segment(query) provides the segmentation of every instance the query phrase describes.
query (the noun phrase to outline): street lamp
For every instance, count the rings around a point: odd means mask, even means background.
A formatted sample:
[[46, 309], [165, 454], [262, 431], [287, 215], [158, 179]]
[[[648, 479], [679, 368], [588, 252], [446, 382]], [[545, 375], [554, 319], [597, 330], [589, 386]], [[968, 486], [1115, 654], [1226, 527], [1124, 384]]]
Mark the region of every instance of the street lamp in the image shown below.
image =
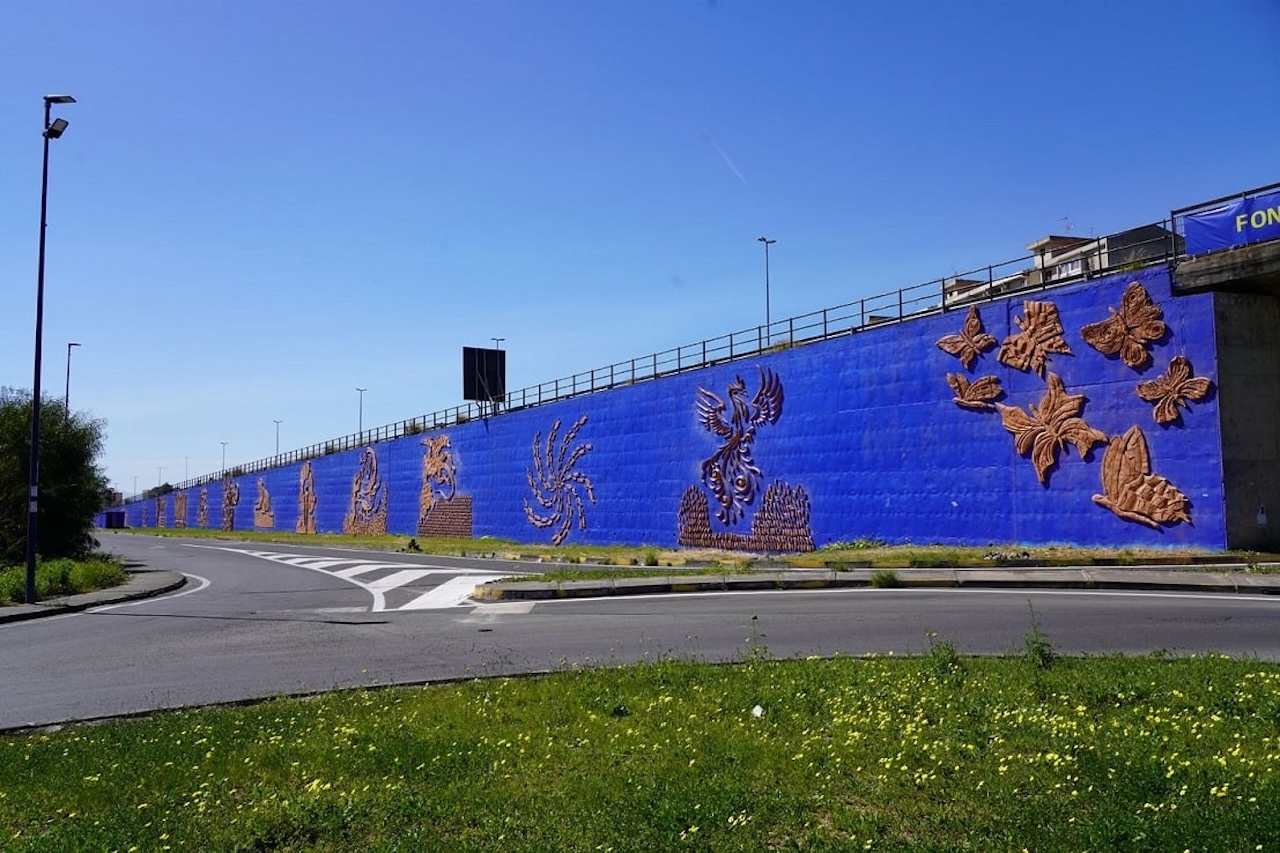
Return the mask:
[[67, 412], [68, 419], [70, 415], [69, 402], [69, 391], [71, 368], [71, 352], [73, 347], [79, 347], [83, 345], [76, 342], [68, 342], [67, 347], [66, 382], [65, 391], [64, 406]]
[[75, 104], [75, 99], [68, 95], [44, 95], [43, 163], [42, 178], [40, 232], [39, 237], [33, 386], [32, 397], [32, 418], [29, 473], [29, 496], [27, 529], [25, 602], [33, 605], [36, 601], [35, 575], [37, 556], [39, 488], [39, 464], [42, 338], [47, 197], [49, 158], [49, 141], [61, 137], [69, 123], [60, 118], [50, 122], [52, 104]]
[[501, 349], [501, 343], [506, 339], [502, 337], [493, 337], [491, 338], [495, 343], [495, 349]]
[[278, 457], [279, 454], [279, 447], [280, 425], [283, 421], [280, 419], [274, 420], [276, 428], [276, 433], [275, 452]]
[[226, 447], [229, 442], [223, 441], [219, 443], [221, 443], [222, 447], [222, 463], [221, 470], [225, 478], [226, 466], [225, 458], [226, 456]]
[[770, 291], [769, 276], [769, 247], [778, 241], [763, 236], [759, 236], [758, 241], [764, 244], [765, 263], [766, 303], [766, 336], [771, 339]]
[[355, 388], [359, 393], [359, 432], [362, 437], [363, 434], [363, 393], [368, 389], [364, 388]]

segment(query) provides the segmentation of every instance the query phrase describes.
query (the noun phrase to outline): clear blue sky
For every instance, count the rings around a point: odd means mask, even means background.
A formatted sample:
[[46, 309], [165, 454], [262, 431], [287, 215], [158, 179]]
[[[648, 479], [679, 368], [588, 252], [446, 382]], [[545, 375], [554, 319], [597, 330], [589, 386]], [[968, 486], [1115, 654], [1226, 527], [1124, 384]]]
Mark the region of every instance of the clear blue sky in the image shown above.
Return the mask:
[[460, 349], [504, 337], [512, 389], [755, 325], [764, 319], [762, 233], [771, 237], [772, 316], [779, 319], [1014, 257], [1045, 233], [1103, 234], [1160, 219], [1171, 208], [1280, 180], [1280, 4], [1275, 0], [1072, 2], [759, 2], [755, 0], [512, 0], [508, 2], [231, 0], [203, 3], [4, 0], [0, 12], [0, 386], [31, 388], [43, 94], [70, 93], [80, 102], [57, 110], [72, 126], [52, 147], [43, 380], [48, 395], [63, 394], [67, 342], [75, 340], [71, 404], [107, 421], [106, 473], [125, 492], [218, 470], [225, 440], [228, 466], [271, 455], [280, 418], [282, 451], [356, 431], [359, 386], [367, 428], [461, 403]]

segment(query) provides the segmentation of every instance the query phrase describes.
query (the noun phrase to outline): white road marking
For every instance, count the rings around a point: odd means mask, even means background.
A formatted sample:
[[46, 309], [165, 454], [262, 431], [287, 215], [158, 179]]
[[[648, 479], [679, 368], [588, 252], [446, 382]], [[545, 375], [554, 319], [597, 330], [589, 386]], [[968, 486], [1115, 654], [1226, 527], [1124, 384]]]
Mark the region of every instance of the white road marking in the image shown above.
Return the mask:
[[[404, 562], [384, 562], [355, 558], [326, 558], [309, 555], [192, 544], [188, 546], [236, 553], [319, 572], [338, 578], [366, 590], [373, 598], [372, 612], [387, 611], [386, 594], [436, 574], [452, 576], [431, 590], [392, 610], [444, 609], [464, 605], [478, 584], [521, 574], [517, 571], [494, 575], [491, 570]], [[360, 575], [386, 570], [396, 570], [372, 580], [359, 580]]]
[[433, 589], [399, 608], [403, 610], [444, 609], [458, 606], [473, 594], [475, 587], [490, 580], [495, 580], [506, 575], [493, 575], [489, 576], [465, 576], [453, 578], [437, 586]]
[[183, 576], [199, 581], [199, 585], [193, 588], [185, 589], [170, 595], [108, 605], [104, 605], [88, 609], [86, 612], [94, 613], [134, 606], [155, 601], [172, 599], [181, 597], [201, 591], [210, 586], [211, 582], [207, 578], [182, 571]]

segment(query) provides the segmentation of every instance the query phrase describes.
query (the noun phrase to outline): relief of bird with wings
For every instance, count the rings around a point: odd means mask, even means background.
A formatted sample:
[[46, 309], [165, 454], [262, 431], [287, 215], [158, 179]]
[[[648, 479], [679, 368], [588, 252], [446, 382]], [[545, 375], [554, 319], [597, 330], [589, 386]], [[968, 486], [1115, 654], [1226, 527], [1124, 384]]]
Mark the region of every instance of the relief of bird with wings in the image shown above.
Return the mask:
[[762, 478], [762, 472], [751, 457], [751, 450], [757, 426], [776, 423], [781, 416], [783, 405], [783, 385], [772, 369], [759, 367], [760, 386], [748, 403], [746, 384], [739, 374], [727, 388], [728, 406], [715, 394], [699, 386], [695, 405], [699, 421], [704, 428], [721, 438], [724, 442], [701, 466], [702, 481], [712, 491], [720, 506], [715, 515], [724, 525], [733, 525], [743, 517], [746, 507], [753, 502]]

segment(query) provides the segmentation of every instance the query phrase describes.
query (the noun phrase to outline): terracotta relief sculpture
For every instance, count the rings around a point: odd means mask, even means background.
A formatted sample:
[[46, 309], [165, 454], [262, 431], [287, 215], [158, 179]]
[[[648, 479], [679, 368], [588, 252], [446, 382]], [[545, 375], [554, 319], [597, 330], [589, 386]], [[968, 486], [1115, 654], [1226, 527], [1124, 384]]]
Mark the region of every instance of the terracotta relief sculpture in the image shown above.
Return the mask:
[[1105, 434], [1088, 426], [1080, 415], [1086, 400], [1085, 395], [1067, 395], [1061, 378], [1050, 372], [1047, 378], [1047, 391], [1039, 404], [1030, 406], [1028, 414], [1020, 408], [997, 404], [1004, 428], [1015, 436], [1015, 448], [1022, 455], [1030, 454], [1039, 482], [1048, 486], [1048, 473], [1057, 463], [1059, 453], [1069, 444], [1074, 445], [1082, 458], [1086, 457], [1094, 445], [1108, 441]]
[[683, 546], [745, 551], [804, 552], [816, 550], [810, 529], [810, 499], [803, 488], [775, 481], [765, 491], [758, 511], [753, 518], [749, 534], [712, 530], [706, 493], [695, 486], [690, 486], [683, 494], [679, 510], [679, 544]]
[[751, 449], [757, 426], [776, 423], [781, 416], [783, 405], [783, 387], [777, 376], [768, 368], [759, 368], [760, 386], [748, 405], [745, 382], [738, 375], [727, 389], [730, 411], [726, 419], [726, 405], [717, 395], [703, 388], [698, 389], [695, 407], [700, 423], [723, 440], [723, 444], [701, 466], [702, 480], [711, 490], [720, 505], [715, 515], [723, 524], [732, 525], [742, 518], [746, 507], [754, 500], [762, 475], [751, 456]]
[[206, 487], [202, 487], [199, 495], [197, 511], [197, 524], [200, 529], [207, 529], [209, 524], [208, 492]]
[[234, 527], [234, 513], [240, 497], [240, 488], [238, 482], [228, 478], [224, 480], [221, 519], [221, 530], [226, 531], [232, 531]]
[[467, 538], [472, 535], [472, 509], [470, 496], [457, 496], [456, 491], [457, 468], [448, 436], [441, 435], [424, 439], [421, 443], [425, 448], [422, 459], [422, 481], [420, 491], [417, 531], [419, 535]]
[[526, 468], [527, 480], [535, 501], [546, 513], [542, 514], [534, 510], [528, 499], [524, 499], [524, 508], [527, 519], [536, 529], [556, 527], [551, 541], [557, 546], [562, 543], [576, 522], [579, 530], [587, 530], [587, 521], [582, 491], [591, 503], [595, 503], [593, 484], [586, 474], [576, 470], [577, 463], [594, 448], [590, 442], [574, 445], [578, 432], [588, 419], [585, 415], [577, 420], [557, 445], [557, 435], [562, 422], [556, 420], [550, 429], [544, 447], [540, 432], [535, 434], [532, 447], [533, 468]]
[[977, 307], [971, 305], [959, 334], [946, 336], [937, 341], [937, 346], [946, 352], [958, 358], [966, 370], [972, 370], [973, 364], [982, 353], [996, 346], [996, 339], [985, 331]]
[[1179, 355], [1172, 358], [1167, 373], [1153, 380], [1137, 385], [1137, 394], [1143, 400], [1154, 404], [1153, 419], [1162, 426], [1182, 422], [1178, 407], [1188, 408], [1188, 401], [1201, 401], [1209, 394], [1212, 384], [1209, 379], [1202, 377], [1193, 378], [1191, 364], [1185, 356]]
[[1045, 364], [1050, 353], [1073, 354], [1064, 337], [1064, 331], [1056, 305], [1052, 303], [1027, 300], [1024, 304], [1024, 317], [1015, 316], [1014, 321], [1021, 331], [1004, 339], [997, 356], [998, 361], [1017, 370], [1033, 371], [1044, 377]]
[[945, 378], [955, 394], [954, 401], [958, 406], [974, 410], [994, 410], [995, 406], [992, 401], [1000, 398], [1004, 393], [998, 377], [994, 375], [984, 376], [971, 383], [962, 373], [948, 373]]
[[254, 506], [254, 526], [261, 528], [274, 528], [274, 514], [271, 507], [271, 499], [263, 478], [259, 477], [257, 481], [257, 496]]
[[1190, 522], [1187, 497], [1163, 477], [1152, 473], [1148, 446], [1144, 435], [1139, 427], [1133, 426], [1124, 435], [1111, 438], [1102, 459], [1102, 480], [1104, 495], [1094, 495], [1093, 500], [1122, 518], [1156, 529], [1163, 523]]
[[156, 497], [156, 524], [157, 528], [165, 528], [167, 523], [166, 516], [166, 501], [164, 495], [160, 495]]
[[174, 528], [186, 528], [187, 507], [188, 497], [186, 492], [180, 492], [175, 495], [174, 504]]
[[298, 513], [295, 529], [298, 534], [316, 534], [315, 514], [317, 501], [311, 460], [307, 460], [302, 465], [299, 478]]
[[359, 467], [352, 480], [350, 503], [350, 510], [344, 519], [343, 532], [350, 535], [384, 535], [387, 531], [387, 486], [379, 477], [377, 457], [372, 447], [366, 447], [361, 453]]
[[1123, 362], [1130, 367], [1138, 369], [1146, 366], [1152, 361], [1148, 346], [1166, 335], [1167, 328], [1162, 319], [1162, 309], [1155, 305], [1146, 289], [1136, 281], [1128, 285], [1122, 297], [1120, 310], [1110, 309], [1111, 317], [1098, 323], [1085, 326], [1080, 332], [1084, 340], [1104, 355], [1113, 356], [1118, 354]]

